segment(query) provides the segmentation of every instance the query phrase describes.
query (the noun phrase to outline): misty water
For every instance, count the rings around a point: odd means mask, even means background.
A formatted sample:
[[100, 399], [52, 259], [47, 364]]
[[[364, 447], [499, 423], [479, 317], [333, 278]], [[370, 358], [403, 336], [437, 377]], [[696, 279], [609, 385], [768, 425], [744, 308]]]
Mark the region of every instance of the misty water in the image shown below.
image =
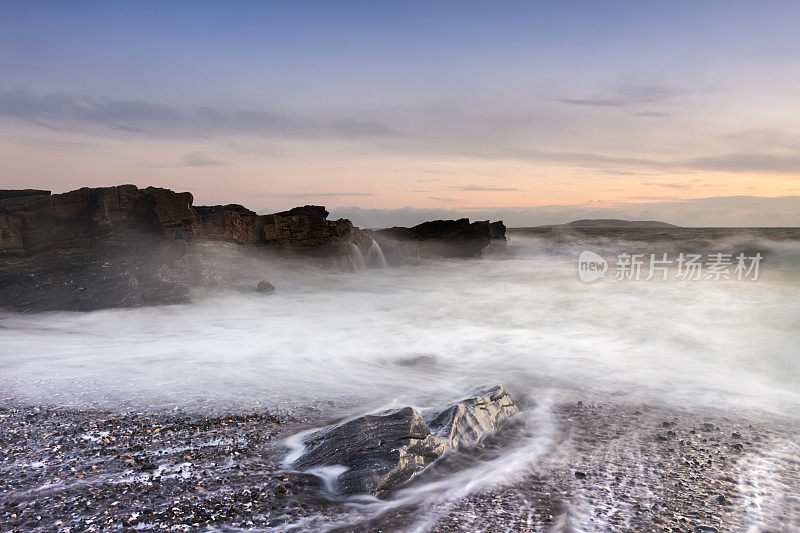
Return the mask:
[[[395, 404], [423, 405], [452, 399], [478, 383], [502, 382], [518, 397], [571, 399], [613, 397], [615, 401], [650, 402], [684, 408], [704, 407], [742, 409], [790, 415], [800, 406], [800, 327], [800, 241], [789, 238], [771, 239], [745, 232], [690, 240], [669, 237], [567, 233], [555, 235], [512, 230], [507, 255], [474, 260], [442, 260], [413, 265], [343, 272], [274, 267], [254, 274], [274, 282], [279, 291], [269, 297], [246, 290], [196, 292], [190, 305], [109, 310], [89, 313], [1, 314], [0, 385], [5, 396], [50, 405], [238, 410], [289, 407], [331, 400], [371, 407]], [[622, 251], [700, 252], [758, 249], [764, 256], [758, 281], [614, 280], [614, 259]], [[587, 248], [613, 262], [604, 280], [585, 284], [578, 279], [576, 257]]]

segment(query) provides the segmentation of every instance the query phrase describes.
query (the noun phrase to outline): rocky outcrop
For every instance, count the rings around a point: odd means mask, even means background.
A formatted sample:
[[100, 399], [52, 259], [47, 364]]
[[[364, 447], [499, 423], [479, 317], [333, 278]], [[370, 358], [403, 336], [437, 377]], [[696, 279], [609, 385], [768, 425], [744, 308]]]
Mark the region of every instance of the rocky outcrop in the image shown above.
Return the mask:
[[343, 240], [345, 232], [340, 230], [341, 223], [327, 220], [328, 213], [323, 206], [302, 206], [288, 211], [267, 215], [260, 215], [240, 205], [231, 204], [223, 206], [196, 207], [197, 221], [194, 234], [196, 238], [227, 241], [245, 245], [266, 246], [300, 249], [310, 249], [337, 243]]
[[466, 219], [428, 222], [414, 227], [372, 231], [359, 230], [347, 219], [330, 221], [325, 207], [309, 205], [262, 216], [240, 205], [193, 206], [193, 195], [154, 187], [140, 189], [131, 184], [113, 187], [83, 188], [54, 196], [45, 190], [0, 190], [0, 307], [21, 310], [82, 310], [187, 301], [190, 286], [220, 284], [246, 270], [241, 260], [243, 253], [279, 252], [282, 257], [318, 262], [318, 266], [356, 269], [387, 266], [387, 261], [397, 264], [423, 257], [477, 257], [489, 243], [504, 239], [505, 228], [501, 223], [471, 222]]
[[447, 407], [421, 414], [411, 406], [373, 415], [367, 415], [315, 432], [304, 440], [305, 448], [301, 456], [291, 464], [294, 469], [311, 472], [327, 467], [341, 466], [347, 469], [336, 478], [333, 488], [342, 494], [371, 494], [380, 496], [410, 478], [447, 452], [476, 445], [488, 435], [496, 431], [505, 420], [519, 410], [502, 386], [494, 385], [474, 392], [470, 397]]
[[505, 240], [505, 226], [500, 222], [491, 224], [487, 221], [470, 222], [469, 219], [464, 218], [456, 220], [439, 220], [426, 222], [410, 228], [397, 227], [369, 232], [380, 245], [390, 263], [398, 264], [409, 258], [469, 258], [480, 257], [493, 240]]
[[501, 254], [505, 252], [507, 248], [506, 227], [502, 221], [496, 221], [489, 224], [490, 244], [486, 251], [495, 254]]
[[39, 194], [27, 196], [13, 196], [0, 199], [0, 255], [30, 255], [44, 251], [85, 249], [131, 245], [145, 237], [160, 237], [171, 240], [188, 238], [193, 230], [195, 216], [191, 206], [193, 196], [189, 193], [177, 193], [164, 189], [150, 187], [140, 190], [132, 185], [96, 189], [84, 188], [59, 195]]
[[189, 286], [204, 282], [197, 243], [218, 242], [267, 248], [276, 247], [301, 252], [333, 253], [343, 244], [339, 230], [342, 224], [326, 220], [327, 212], [321, 207], [309, 206], [273, 215], [259, 215], [239, 205], [192, 207], [193, 195], [152, 187], [140, 189], [132, 184], [117, 187], [85, 188], [57, 195], [37, 190], [0, 191], [0, 307], [22, 310], [87, 310], [158, 303], [173, 303], [188, 300]]

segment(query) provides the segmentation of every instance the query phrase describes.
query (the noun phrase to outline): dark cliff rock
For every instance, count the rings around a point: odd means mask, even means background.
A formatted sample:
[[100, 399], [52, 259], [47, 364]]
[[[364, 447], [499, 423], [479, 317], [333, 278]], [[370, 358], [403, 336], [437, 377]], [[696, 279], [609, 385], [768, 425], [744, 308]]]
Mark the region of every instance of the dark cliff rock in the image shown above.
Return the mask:
[[11, 198], [30, 196], [45, 195], [50, 195], [51, 191], [46, 190], [30, 189], [14, 189], [10, 190], [0, 190], [0, 200]]
[[306, 438], [304, 452], [292, 465], [296, 470], [313, 472], [322, 468], [338, 466], [347, 468], [335, 480], [333, 489], [344, 494], [371, 494], [380, 496], [424, 469], [439, 457], [448, 452], [476, 445], [488, 435], [496, 431], [505, 420], [519, 410], [502, 386], [494, 385], [476, 391], [468, 398], [439, 410], [434, 410], [423, 416], [410, 406], [374, 415], [367, 415], [315, 432]]
[[199, 206], [194, 208], [197, 218], [194, 234], [196, 238], [227, 241], [248, 245], [257, 244], [263, 241], [263, 226], [261, 217], [254, 212], [240, 205], [232, 204], [223, 206]]
[[493, 240], [505, 240], [505, 226], [500, 222], [478, 221], [470, 223], [469, 219], [463, 218], [456, 220], [439, 220], [426, 222], [410, 228], [400, 227], [372, 231], [371, 234], [380, 245], [390, 263], [394, 264], [403, 262], [404, 258], [469, 258], [480, 257]]
[[221, 206], [196, 207], [197, 221], [195, 237], [205, 239], [231, 241], [239, 244], [273, 246], [286, 248], [307, 249], [335, 243], [343, 236], [339, 229], [339, 223], [327, 220], [328, 213], [323, 206], [303, 206], [288, 211], [267, 215], [259, 215], [237, 204]]
[[0, 254], [29, 255], [43, 251], [120, 246], [128, 246], [136, 240], [146, 237], [162, 237], [168, 239], [186, 239], [191, 235], [195, 217], [191, 205], [193, 196], [189, 193], [177, 193], [164, 189], [150, 187], [140, 190], [131, 184], [116, 187], [98, 188], [85, 188], [57, 195], [38, 194], [0, 199]]
[[194, 206], [192, 194], [153, 187], [140, 189], [131, 184], [112, 187], [85, 188], [54, 195], [42, 190], [0, 190], [0, 308], [27, 310], [82, 310], [187, 301], [190, 286], [228, 283], [248, 269], [242, 258], [247, 254], [263, 257], [269, 250], [292, 260], [316, 262], [315, 266], [357, 269], [386, 266], [388, 260], [396, 264], [428, 257], [478, 257], [491, 242], [504, 242], [505, 227], [500, 223], [470, 222], [466, 219], [428, 222], [414, 227], [372, 231], [361, 230], [345, 219], [330, 221], [325, 207], [308, 205], [273, 214], [260, 215], [240, 205]]
[[259, 215], [239, 205], [192, 207], [193, 195], [152, 187], [140, 189], [132, 184], [114, 187], [88, 188], [52, 195], [47, 190], [2, 191], [0, 198], [0, 307], [22, 310], [87, 310], [157, 303], [173, 303], [188, 300], [190, 284], [203, 283], [201, 259], [194, 246], [203, 242], [217, 242], [288, 249], [307, 252], [335, 253], [341, 243], [339, 228], [346, 225], [326, 220], [327, 213], [323, 207], [307, 206], [276, 215]]
[[495, 240], [499, 240], [506, 241], [506, 227], [502, 221], [496, 221], [489, 224], [489, 229], [490, 239]]
[[492, 254], [504, 254], [507, 248], [506, 227], [502, 221], [498, 221], [489, 223], [490, 244], [486, 251]]

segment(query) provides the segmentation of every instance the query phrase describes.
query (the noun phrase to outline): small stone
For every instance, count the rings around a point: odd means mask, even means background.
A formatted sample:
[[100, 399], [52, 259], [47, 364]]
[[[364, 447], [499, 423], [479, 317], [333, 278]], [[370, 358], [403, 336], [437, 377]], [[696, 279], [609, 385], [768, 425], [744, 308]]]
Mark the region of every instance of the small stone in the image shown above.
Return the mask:
[[576, 478], [581, 479], [586, 479], [587, 475], [585, 472], [579, 471], [575, 471], [574, 475], [575, 475]]
[[275, 292], [275, 286], [265, 280], [261, 280], [256, 287], [256, 291], [260, 293], [270, 293]]
[[694, 533], [718, 533], [717, 529], [711, 526], [705, 525], [699, 525], [694, 528]]

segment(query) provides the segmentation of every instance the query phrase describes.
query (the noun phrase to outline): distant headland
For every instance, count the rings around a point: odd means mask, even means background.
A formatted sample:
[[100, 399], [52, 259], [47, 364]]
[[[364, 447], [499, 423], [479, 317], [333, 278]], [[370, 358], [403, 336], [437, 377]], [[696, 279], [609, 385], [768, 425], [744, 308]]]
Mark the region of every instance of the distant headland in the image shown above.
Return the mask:
[[680, 226], [658, 221], [633, 221], [617, 219], [581, 219], [564, 224], [548, 225], [539, 227], [554, 228], [564, 227], [577, 228], [676, 228]]

